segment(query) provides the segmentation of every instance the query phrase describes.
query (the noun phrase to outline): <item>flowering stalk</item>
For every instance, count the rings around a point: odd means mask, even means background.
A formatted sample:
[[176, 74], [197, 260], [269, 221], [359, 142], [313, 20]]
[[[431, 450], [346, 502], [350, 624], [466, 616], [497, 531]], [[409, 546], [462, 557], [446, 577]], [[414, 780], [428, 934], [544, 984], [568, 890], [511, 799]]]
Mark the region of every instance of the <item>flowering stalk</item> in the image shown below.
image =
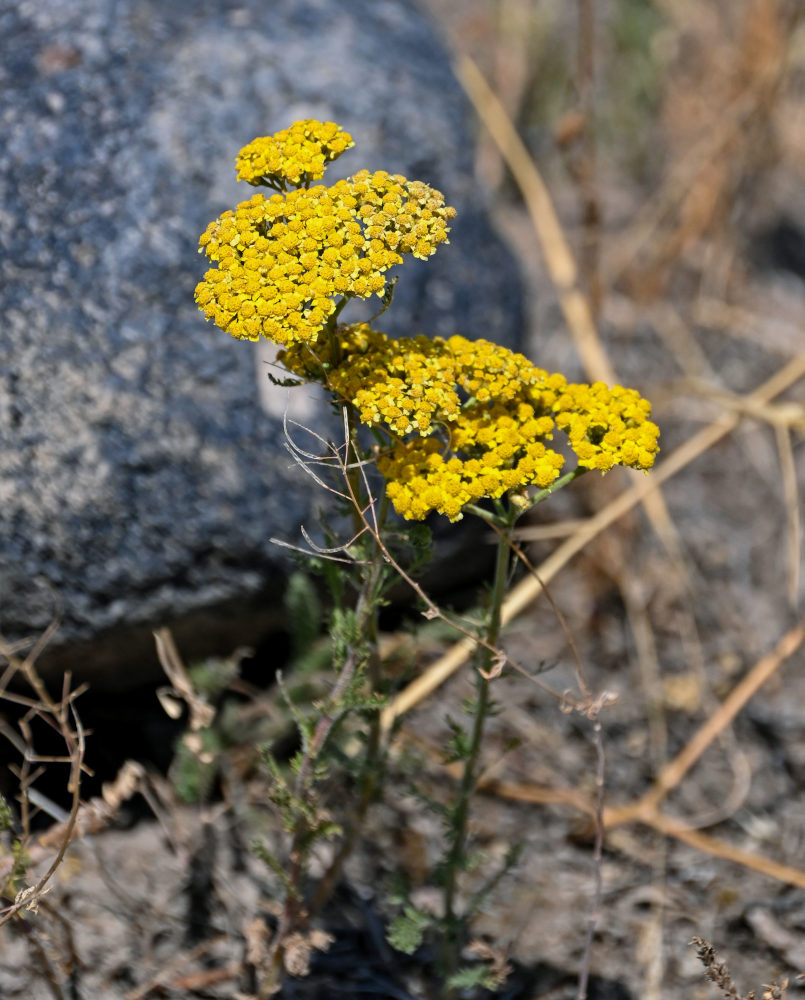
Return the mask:
[[[650, 419], [650, 404], [631, 388], [568, 383], [563, 375], [542, 370], [522, 356], [490, 341], [420, 336], [393, 339], [364, 323], [343, 323], [340, 316], [352, 299], [377, 295], [386, 309], [393, 284], [387, 273], [409, 256], [426, 260], [445, 242], [455, 210], [445, 204], [442, 194], [421, 181], [365, 169], [328, 187], [319, 183], [327, 165], [355, 144], [336, 123], [305, 120], [244, 146], [237, 159], [238, 178], [274, 193], [257, 193], [211, 223], [198, 241], [210, 264], [194, 295], [204, 315], [235, 338], [256, 341], [265, 338], [279, 345], [278, 363], [299, 380], [321, 383], [341, 409], [346, 429], [345, 454], [334, 452], [352, 510], [354, 537], [342, 550], [358, 572], [355, 611], [343, 608], [342, 581], [330, 576], [341, 632], [333, 630], [337, 678], [330, 697], [307, 717], [289, 704], [303, 736], [293, 784], [267, 753], [272, 795], [291, 839], [287, 862], [265, 855], [285, 888], [285, 901], [261, 994], [267, 997], [284, 973], [287, 942], [327, 900], [358, 837], [368, 809], [383, 781], [384, 754], [379, 716], [382, 668], [377, 651], [377, 609], [392, 571], [412, 582], [380, 536], [391, 507], [402, 521], [420, 522], [437, 513], [454, 523], [468, 511], [488, 521], [499, 533], [495, 575], [475, 666], [476, 696], [470, 732], [461, 738], [462, 777], [451, 811], [444, 870], [443, 971], [449, 996], [457, 991], [459, 955], [470, 912], [457, 912], [458, 877], [466, 867], [470, 806], [477, 784], [511, 548], [511, 532], [518, 515], [589, 469], [605, 473], [616, 465], [650, 470], [658, 450], [658, 428]], [[341, 719], [351, 710], [368, 718], [364, 758], [356, 782], [356, 803], [340, 828], [318, 801], [325, 754]], [[304, 899], [308, 857], [316, 838], [341, 835], [335, 856], [310, 901]], [[401, 926], [398, 946], [415, 950], [423, 924], [417, 913]], [[551, 446], [557, 432], [564, 434], [577, 466], [562, 475], [566, 456]], [[359, 427], [369, 427], [377, 445], [369, 455], [359, 445]]]

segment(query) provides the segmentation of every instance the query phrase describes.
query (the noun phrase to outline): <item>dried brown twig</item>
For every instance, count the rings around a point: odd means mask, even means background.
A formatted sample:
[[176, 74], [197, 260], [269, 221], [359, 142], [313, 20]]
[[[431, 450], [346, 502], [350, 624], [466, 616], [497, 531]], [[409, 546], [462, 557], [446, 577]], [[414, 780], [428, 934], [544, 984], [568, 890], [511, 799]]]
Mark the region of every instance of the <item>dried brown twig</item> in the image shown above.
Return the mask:
[[[697, 956], [704, 966], [706, 978], [717, 986], [727, 1000], [755, 1000], [755, 990], [750, 990], [744, 998], [737, 988], [730, 974], [726, 963], [719, 959], [712, 945], [702, 937], [694, 937], [689, 944], [697, 946]], [[782, 1000], [787, 990], [788, 980], [784, 980], [780, 984], [774, 983], [764, 986], [762, 996], [764, 1000]]]
[[[70, 807], [65, 820], [60, 824], [62, 832], [50, 865], [34, 884], [17, 890], [12, 903], [0, 911], [0, 926], [10, 920], [22, 909], [35, 910], [38, 900], [63, 860], [77, 822], [80, 808], [81, 773], [87, 769], [84, 763], [85, 749], [85, 734], [73, 703], [85, 688], [70, 689], [71, 676], [65, 675], [61, 697], [58, 701], [51, 696], [35, 668], [36, 658], [55, 631], [56, 625], [54, 621], [24, 659], [19, 657], [9, 643], [0, 637], [0, 654], [8, 661], [0, 685], [0, 699], [15, 703], [27, 709], [17, 723], [22, 738], [11, 739], [12, 744], [22, 751], [22, 763], [12, 769], [19, 781], [19, 794], [21, 834], [20, 845], [23, 852], [27, 849], [31, 839], [31, 817], [42, 797], [36, 797], [32, 784], [41, 773], [41, 768], [33, 769], [32, 765], [60, 762], [69, 764], [67, 788], [71, 795]], [[41, 756], [36, 753], [30, 723], [37, 718], [59, 733], [65, 745], [65, 756]], [[0, 877], [6, 878], [19, 868], [16, 856], [6, 860], [0, 860]], [[15, 676], [19, 676], [32, 692], [33, 696], [12, 692], [7, 688]], [[13, 730], [6, 725], [4, 733], [7, 737]]]
[[[637, 822], [688, 844], [701, 851], [733, 862], [790, 885], [805, 889], [805, 871], [776, 861], [752, 851], [745, 850], [691, 828], [683, 821], [664, 814], [659, 808], [661, 801], [676, 787], [715, 738], [734, 718], [756, 692], [805, 642], [805, 617], [783, 637], [772, 652], [762, 657], [666, 768], [646, 795], [631, 803], [604, 810], [604, 824], [607, 830], [632, 822]], [[546, 788], [528, 784], [492, 781], [480, 786], [486, 790], [513, 800], [537, 803], [559, 803], [573, 806], [592, 817], [595, 811], [593, 802], [584, 794], [573, 789]]]
[[[107, 828], [114, 818], [121, 805], [141, 789], [145, 773], [143, 766], [134, 761], [127, 761], [120, 770], [114, 781], [103, 785], [102, 796], [81, 804], [73, 822], [69, 819], [57, 823], [46, 831], [30, 840], [27, 846], [26, 853], [30, 865], [37, 865], [43, 862], [62, 846], [98, 833]], [[7, 878], [14, 866], [13, 858], [0, 858], [0, 879]]]
[[[805, 889], [805, 871], [776, 861], [755, 852], [743, 849], [693, 829], [683, 821], [669, 816], [660, 810], [659, 804], [680, 782], [720, 732], [728, 725], [756, 692], [805, 642], [805, 618], [782, 638], [773, 651], [761, 658], [661, 774], [648, 793], [634, 802], [604, 810], [603, 823], [606, 831], [628, 823], [637, 822], [683, 842], [701, 851], [753, 870], [784, 883]], [[481, 778], [479, 786], [482, 790], [512, 800], [537, 804], [560, 804], [570, 806], [594, 818], [597, 806], [587, 795], [575, 789], [559, 788]]]

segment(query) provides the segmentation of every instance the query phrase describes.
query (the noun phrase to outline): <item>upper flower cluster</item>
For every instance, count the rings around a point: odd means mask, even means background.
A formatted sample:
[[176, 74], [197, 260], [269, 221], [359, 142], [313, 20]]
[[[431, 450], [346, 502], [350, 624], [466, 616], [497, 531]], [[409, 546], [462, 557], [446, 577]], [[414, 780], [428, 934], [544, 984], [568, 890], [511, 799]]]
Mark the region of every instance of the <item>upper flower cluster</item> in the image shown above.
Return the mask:
[[364, 424], [384, 426], [396, 443], [377, 459], [378, 468], [387, 481], [387, 493], [398, 513], [408, 519], [420, 520], [433, 510], [457, 520], [464, 506], [486, 497], [494, 498], [532, 484], [544, 489], [557, 479], [565, 457], [545, 445], [556, 428], [565, 432], [580, 467], [608, 471], [615, 463], [645, 470], [652, 466], [658, 449], [658, 427], [648, 419], [651, 405], [635, 391], [618, 386], [568, 384], [561, 374], [550, 374], [532, 365], [525, 357], [490, 342], [418, 337], [393, 340], [363, 324], [338, 328], [336, 337], [311, 348], [298, 343], [279, 355], [288, 369], [307, 378], [325, 381], [329, 388], [356, 408]]
[[326, 163], [352, 144], [351, 137], [332, 123], [305, 121], [273, 136], [256, 140], [242, 150], [238, 159], [239, 177], [280, 190], [269, 198], [259, 193], [213, 221], [200, 238], [200, 247], [215, 266], [207, 271], [194, 296], [205, 315], [236, 338], [256, 340], [263, 336], [282, 345], [315, 341], [340, 301], [350, 297], [382, 296], [386, 287], [386, 272], [407, 254], [426, 260], [447, 237], [448, 223], [456, 211], [445, 204], [442, 194], [423, 183], [381, 171], [362, 171], [329, 187], [318, 185], [285, 191], [285, 183], [306, 184], [322, 175]]
[[253, 185], [265, 185], [284, 190], [289, 183], [294, 186], [307, 186], [310, 181], [322, 178], [326, 165], [354, 145], [351, 135], [332, 122], [324, 122], [308, 119], [295, 122], [291, 127], [266, 137], [258, 137], [241, 149], [236, 160], [237, 180], [244, 180]]

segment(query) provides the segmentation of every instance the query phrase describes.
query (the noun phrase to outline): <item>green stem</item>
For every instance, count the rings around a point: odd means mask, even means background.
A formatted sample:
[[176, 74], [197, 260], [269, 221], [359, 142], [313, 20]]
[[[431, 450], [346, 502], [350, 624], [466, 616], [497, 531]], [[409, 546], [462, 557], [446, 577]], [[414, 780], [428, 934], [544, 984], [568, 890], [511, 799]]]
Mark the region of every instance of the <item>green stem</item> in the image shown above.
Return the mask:
[[[524, 501], [524, 505], [519, 513], [521, 514], [530, 509], [565, 486], [579, 478], [589, 470], [583, 467], [578, 467], [557, 479], [549, 486], [542, 489]], [[494, 527], [505, 529], [509, 523], [510, 514], [497, 499], [494, 503], [495, 510], [491, 511], [473, 504], [467, 504], [462, 508], [465, 513], [470, 513], [478, 517]]]
[[579, 478], [590, 470], [580, 466], [556, 479], [551, 485], [539, 491], [532, 497], [528, 500], [528, 508], [532, 507], [539, 503], [560, 489]]
[[[363, 825], [363, 820], [382, 780], [383, 756], [381, 752], [380, 709], [372, 711], [356, 806], [350, 819], [345, 825], [344, 836], [333, 861], [321, 880], [308, 906], [303, 900], [303, 882], [306, 876], [311, 845], [309, 820], [303, 811], [299, 813], [292, 836], [288, 859], [288, 889], [269, 958], [267, 973], [258, 995], [260, 1000], [265, 1000], [282, 980], [286, 945], [289, 936], [307, 923], [326, 903], [335, 887], [344, 863], [354, 848]], [[294, 792], [298, 800], [309, 801], [313, 799], [316, 766], [333, 731], [346, 712], [339, 705], [354, 679], [361, 663], [365, 661], [371, 694], [378, 695], [382, 677], [378, 648], [378, 611], [387, 568], [381, 548], [375, 538], [365, 560], [359, 561], [360, 588], [355, 610], [359, 640], [355, 647], [350, 649], [329, 699], [329, 706], [320, 717], [305, 751], [297, 776]], [[347, 408], [348, 436], [346, 463], [358, 459], [354, 411]], [[354, 468], [346, 471], [355, 502], [363, 506], [366, 502], [360, 470]], [[381, 532], [389, 510], [389, 503], [384, 494], [380, 502], [377, 517], [377, 530]], [[353, 509], [356, 534], [362, 533], [363, 522], [360, 510]]]
[[[443, 972], [446, 980], [458, 967], [466, 917], [456, 913], [456, 900], [459, 874], [466, 866], [470, 805], [479, 780], [481, 751], [485, 722], [489, 711], [490, 697], [490, 680], [485, 675], [490, 671], [501, 628], [501, 611], [505, 594], [510, 552], [510, 532], [513, 521], [512, 516], [498, 540], [494, 579], [483, 637], [487, 645], [482, 648], [480, 660], [475, 666], [476, 698], [469, 748], [452, 816], [451, 840], [445, 863], [444, 908]], [[453, 996], [453, 991], [448, 990], [447, 997]]]
[[[361, 824], [369, 804], [375, 797], [377, 788], [383, 783], [382, 767], [380, 709], [371, 712], [365, 758], [359, 783], [360, 793], [359, 821]], [[378, 642], [378, 610], [384, 583], [386, 565], [379, 545], [376, 540], [373, 546], [372, 564], [377, 575], [372, 601], [372, 611], [368, 632], [369, 654], [367, 668], [370, 690], [373, 695], [380, 695], [383, 675]], [[378, 535], [382, 533], [390, 508], [389, 500], [384, 490], [377, 516], [377, 525]]]
[[[318, 914], [332, 894], [345, 863], [356, 846], [367, 812], [383, 782], [385, 762], [381, 744], [382, 738], [379, 709], [371, 712], [364, 757], [358, 782], [358, 800], [351, 817], [345, 825], [344, 835], [332, 861], [320, 881], [308, 909], [311, 916]], [[379, 548], [375, 542], [373, 556], [368, 568], [368, 581], [364, 588], [369, 598], [358, 605], [359, 625], [367, 643], [367, 674], [371, 693], [375, 695], [380, 692], [382, 680], [382, 666], [378, 650], [378, 606], [382, 590], [385, 565]], [[384, 494], [378, 514], [378, 531], [382, 531], [389, 509], [389, 503]], [[363, 607], [365, 618], [360, 614]]]

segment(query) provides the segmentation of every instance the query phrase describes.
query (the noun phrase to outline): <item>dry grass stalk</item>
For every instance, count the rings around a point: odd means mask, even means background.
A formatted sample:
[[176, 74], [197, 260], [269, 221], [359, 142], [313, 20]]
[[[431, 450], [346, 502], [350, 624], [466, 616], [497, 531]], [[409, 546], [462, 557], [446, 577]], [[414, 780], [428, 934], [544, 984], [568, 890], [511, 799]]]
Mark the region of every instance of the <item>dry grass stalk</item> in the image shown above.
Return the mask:
[[[701, 851], [733, 862], [785, 883], [805, 889], [805, 871], [776, 861], [701, 833], [686, 823], [663, 814], [658, 807], [661, 801], [677, 786], [713, 741], [729, 724], [760, 688], [805, 642], [805, 618], [781, 638], [773, 651], [760, 659], [700, 728], [682, 750], [663, 771], [650, 791], [634, 802], [604, 810], [603, 821], [606, 830], [635, 821], [688, 844]], [[502, 781], [489, 777], [482, 777], [478, 785], [484, 791], [517, 801], [539, 804], [557, 804], [570, 806], [593, 818], [596, 813], [595, 803], [581, 791]], [[444, 658], [437, 666], [451, 665], [467, 640], [463, 640], [452, 648], [453, 659]], [[420, 747], [426, 746], [421, 739], [416, 739]], [[456, 773], [448, 766], [448, 773]]]
[[[761, 658], [662, 773], [649, 793], [634, 802], [621, 806], [605, 809], [603, 818], [606, 829], [632, 822], [638, 822], [704, 852], [738, 864], [790, 885], [805, 889], [805, 871], [765, 857], [755, 852], [745, 850], [692, 829], [689, 824], [663, 814], [659, 808], [660, 802], [677, 786], [715, 738], [734, 718], [756, 692], [805, 641], [805, 618], [784, 636], [773, 651]], [[557, 803], [570, 805], [592, 816], [595, 810], [592, 801], [582, 793], [569, 789], [556, 789], [496, 781], [481, 785], [485, 790], [520, 801], [539, 803]]]
[[[666, 288], [674, 266], [699, 240], [718, 231], [734, 208], [739, 189], [750, 176], [755, 187], [776, 159], [776, 146], [770, 122], [787, 68], [791, 26], [780, 0], [751, 0], [743, 5], [713, 6], [708, 26], [699, 5], [680, 21], [680, 32], [697, 38], [712, 53], [706, 64], [707, 80], [688, 73], [669, 74], [670, 87], [666, 103], [667, 126], [673, 140], [675, 131], [678, 145], [691, 150], [673, 165], [664, 184], [636, 216], [608, 254], [607, 284], [611, 285], [624, 280], [636, 298], [643, 301], [654, 299]], [[731, 32], [728, 23], [734, 15], [741, 23]], [[707, 103], [700, 100], [705, 86], [708, 94]]]
[[[73, 822], [69, 817], [65, 821], [55, 824], [46, 831], [30, 840], [27, 847], [27, 854], [30, 864], [35, 866], [41, 864], [64, 844], [66, 837], [68, 843], [99, 833], [107, 828], [113, 820], [122, 804], [143, 788], [144, 768], [137, 761], [127, 761], [120, 770], [114, 781], [103, 785], [102, 796], [81, 804]], [[13, 867], [13, 859], [0, 859], [0, 879], [7, 877]]]
[[[704, 966], [706, 978], [717, 986], [727, 1000], [755, 1000], [756, 995], [754, 990], [750, 990], [744, 997], [737, 988], [730, 974], [726, 963], [719, 959], [712, 945], [702, 937], [694, 937], [690, 943], [697, 946], [697, 956]], [[789, 980], [783, 980], [780, 984], [772, 983], [763, 987], [762, 1000], [781, 1000], [786, 994]]]

